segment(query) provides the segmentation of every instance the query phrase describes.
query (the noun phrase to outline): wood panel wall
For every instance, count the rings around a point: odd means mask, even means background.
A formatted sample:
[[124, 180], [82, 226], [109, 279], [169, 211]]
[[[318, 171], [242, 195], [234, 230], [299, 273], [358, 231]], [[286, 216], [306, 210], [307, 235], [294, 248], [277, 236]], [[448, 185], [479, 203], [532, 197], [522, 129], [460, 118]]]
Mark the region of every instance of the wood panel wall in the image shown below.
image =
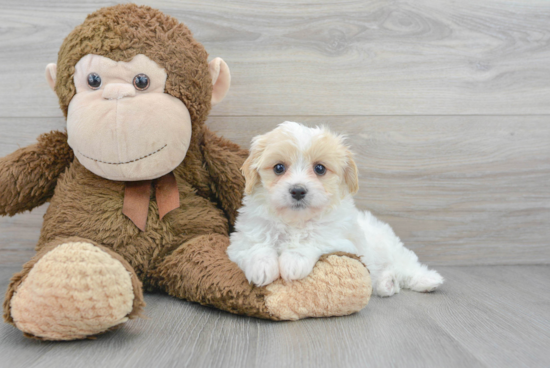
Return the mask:
[[[335, 131], [347, 133], [360, 170], [361, 186], [356, 202], [390, 223], [408, 246], [416, 251], [422, 261], [432, 264], [550, 264], [550, 46], [550, 3], [544, 0], [428, 1], [223, 1], [219, 0], [167, 1], [137, 1], [158, 8], [186, 23], [213, 57], [220, 56], [229, 64], [233, 78], [228, 98], [214, 108], [207, 124], [228, 138], [247, 147], [251, 137], [269, 130], [285, 120], [328, 125]], [[112, 1], [0, 1], [0, 94], [0, 157], [33, 141], [40, 133], [65, 126], [56, 98], [44, 80], [44, 65], [54, 61], [63, 38], [91, 12], [102, 6], [114, 5]], [[21, 263], [28, 259], [38, 236], [44, 207], [30, 213], [0, 219], [0, 263]]]

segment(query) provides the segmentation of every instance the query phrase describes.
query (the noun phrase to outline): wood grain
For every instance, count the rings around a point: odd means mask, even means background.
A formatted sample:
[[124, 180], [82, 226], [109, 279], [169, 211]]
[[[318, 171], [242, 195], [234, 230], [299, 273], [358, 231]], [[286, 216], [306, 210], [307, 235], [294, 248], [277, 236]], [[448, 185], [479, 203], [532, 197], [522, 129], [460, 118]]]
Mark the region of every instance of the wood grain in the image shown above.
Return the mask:
[[[550, 264], [550, 144], [550, 127], [545, 116], [450, 117], [446, 116], [400, 117], [212, 117], [208, 123], [211, 129], [247, 148], [252, 137], [270, 130], [287, 118], [311, 125], [326, 124], [335, 131], [348, 134], [348, 141], [355, 153], [360, 175], [360, 190], [356, 198], [358, 208], [368, 209], [392, 226], [407, 246], [415, 251], [423, 262], [435, 265], [512, 264]], [[44, 208], [31, 213], [0, 219], [0, 264], [27, 260], [38, 237]], [[20, 146], [32, 143], [40, 132], [63, 128], [63, 119], [12, 119], [0, 118], [0, 131], [8, 131], [10, 126], [18, 128], [5, 138], [0, 136], [0, 158]]]
[[[439, 271], [448, 279], [439, 291], [427, 295], [405, 291], [390, 298], [374, 297], [365, 309], [353, 316], [324, 319], [312, 319], [295, 322], [273, 322], [232, 315], [158, 294], [147, 294], [145, 312], [149, 318], [130, 321], [122, 329], [100, 336], [95, 340], [60, 343], [40, 342], [23, 338], [20, 331], [6, 324], [0, 325], [0, 366], [13, 368], [86, 367], [288, 367], [452, 367], [547, 367], [550, 363], [547, 347], [550, 343], [550, 303], [549, 290], [550, 266], [479, 266], [475, 267], [440, 267]], [[0, 292], [6, 288], [9, 276], [18, 268], [0, 266]]]
[[[233, 76], [233, 86], [225, 102], [214, 109], [215, 115], [426, 115], [502, 114], [550, 114], [550, 3], [542, 0], [515, 1], [501, 0], [482, 1], [466, 0], [347, 1], [293, 1], [141, 0], [137, 3], [156, 7], [186, 23], [212, 56], [220, 56], [228, 62]], [[0, 117], [61, 117], [56, 98], [44, 80], [45, 64], [56, 61], [58, 50], [65, 36], [89, 14], [101, 6], [114, 5], [114, 1], [21, 0], [17, 1], [1, 0], [0, 25], [0, 79], [5, 87], [0, 89]]]

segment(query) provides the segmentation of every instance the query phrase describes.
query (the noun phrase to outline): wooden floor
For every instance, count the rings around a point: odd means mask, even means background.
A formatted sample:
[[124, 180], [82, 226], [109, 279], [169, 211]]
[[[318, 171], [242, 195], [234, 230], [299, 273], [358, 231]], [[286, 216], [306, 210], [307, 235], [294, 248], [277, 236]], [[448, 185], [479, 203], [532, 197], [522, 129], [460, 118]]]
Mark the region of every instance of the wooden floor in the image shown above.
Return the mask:
[[[131, 320], [124, 328], [101, 336], [96, 340], [59, 343], [41, 342], [24, 338], [19, 330], [5, 324], [0, 327], [0, 367], [13, 368], [80, 367], [210, 367], [258, 367], [267, 368], [294, 367], [298, 368], [353, 367], [550, 367], [550, 266], [489, 266], [453, 267], [447, 266], [438, 268], [447, 281], [439, 291], [431, 294], [422, 294], [406, 291], [389, 298], [373, 298], [367, 308], [352, 316], [326, 319], [313, 319], [296, 322], [272, 322], [234, 315], [161, 295], [146, 295], [148, 319]], [[14, 267], [0, 267], [0, 290], [4, 290]]]

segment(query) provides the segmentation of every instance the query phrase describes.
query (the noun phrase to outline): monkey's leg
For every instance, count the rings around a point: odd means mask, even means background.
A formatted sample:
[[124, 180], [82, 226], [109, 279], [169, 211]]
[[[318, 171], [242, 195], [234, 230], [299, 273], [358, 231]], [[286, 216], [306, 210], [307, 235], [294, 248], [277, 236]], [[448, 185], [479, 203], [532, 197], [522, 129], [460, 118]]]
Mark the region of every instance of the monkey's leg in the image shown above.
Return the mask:
[[4, 302], [4, 320], [24, 332], [25, 336], [45, 340], [70, 340], [86, 338], [114, 328], [139, 314], [144, 305], [141, 284], [131, 266], [118, 254], [107, 248], [85, 239], [75, 238], [58, 239], [48, 244], [23, 266], [23, 270], [12, 277]]
[[275, 320], [294, 320], [310, 317], [322, 317], [346, 315], [359, 311], [367, 304], [372, 291], [369, 272], [356, 256], [340, 253], [322, 256], [310, 275], [304, 279], [288, 283], [280, 280], [261, 288], [250, 285], [239, 267], [227, 258], [226, 249], [229, 244], [229, 237], [216, 234], [197, 237], [185, 243], [164, 259], [152, 276], [163, 289], [173, 296], [211, 306], [234, 313]]

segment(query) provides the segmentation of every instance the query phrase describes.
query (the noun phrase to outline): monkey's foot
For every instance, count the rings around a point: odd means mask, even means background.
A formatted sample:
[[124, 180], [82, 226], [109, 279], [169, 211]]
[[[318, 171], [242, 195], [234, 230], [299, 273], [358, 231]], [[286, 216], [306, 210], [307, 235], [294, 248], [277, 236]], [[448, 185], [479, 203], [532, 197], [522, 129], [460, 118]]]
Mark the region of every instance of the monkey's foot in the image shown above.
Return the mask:
[[268, 293], [265, 297], [266, 306], [271, 315], [283, 320], [296, 320], [309, 317], [323, 317], [348, 315], [359, 311], [368, 304], [372, 291], [370, 275], [366, 267], [359, 261], [358, 257], [344, 253], [334, 253], [321, 257], [308, 277], [290, 282], [286, 282], [280, 279], [266, 287]]
[[130, 266], [115, 253], [107, 249], [85, 241], [72, 241], [57, 245], [46, 253], [40, 253], [32, 260], [26, 264], [22, 272], [14, 276], [6, 297], [4, 318], [13, 324], [27, 336], [45, 340], [69, 340], [86, 338], [106, 331], [122, 324], [139, 311], [144, 304], [142, 300], [141, 285]]

